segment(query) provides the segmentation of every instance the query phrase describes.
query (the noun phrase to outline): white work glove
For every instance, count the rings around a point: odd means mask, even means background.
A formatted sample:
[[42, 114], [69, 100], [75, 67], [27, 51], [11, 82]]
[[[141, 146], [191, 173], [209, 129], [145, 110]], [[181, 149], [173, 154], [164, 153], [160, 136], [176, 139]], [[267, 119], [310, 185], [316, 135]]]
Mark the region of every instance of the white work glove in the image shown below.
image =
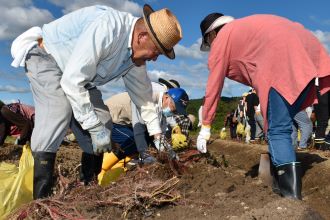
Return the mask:
[[111, 145], [110, 134], [111, 136], [110, 130], [105, 127], [102, 123], [101, 123], [96, 126], [92, 128], [88, 129], [89, 132], [92, 140], [93, 150], [95, 154], [105, 153], [106, 152], [110, 152], [112, 148], [111, 149]]
[[20, 139], [20, 137], [17, 137], [14, 144], [17, 145], [19, 145]]
[[164, 144], [162, 142], [160, 136], [159, 138], [155, 138], [154, 141], [153, 141], [156, 148], [159, 152], [163, 152], [165, 149]]
[[199, 133], [197, 140], [197, 149], [202, 153], [206, 153], [207, 151], [207, 142], [210, 138], [211, 135], [210, 130], [211, 129], [210, 126], [206, 126], [202, 125], [202, 127]]
[[170, 160], [179, 160], [179, 158], [168, 141], [167, 142], [166, 138], [164, 134], [161, 134], [160, 137], [154, 139], [154, 142], [155, 146], [159, 152], [163, 152], [166, 151], [168, 155]]

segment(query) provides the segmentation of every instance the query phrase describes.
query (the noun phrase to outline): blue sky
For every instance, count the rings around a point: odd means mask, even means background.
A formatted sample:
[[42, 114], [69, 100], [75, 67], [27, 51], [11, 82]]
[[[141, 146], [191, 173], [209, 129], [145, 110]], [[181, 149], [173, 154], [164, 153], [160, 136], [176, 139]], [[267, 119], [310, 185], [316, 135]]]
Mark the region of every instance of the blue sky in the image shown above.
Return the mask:
[[[134, 1], [122, 0], [101, 0], [97, 1], [85, 0], [0, 0], [0, 90], [0, 99], [8, 103], [18, 100], [33, 105], [33, 101], [28, 81], [23, 68], [15, 69], [10, 66], [11, 61], [10, 46], [13, 39], [21, 33], [33, 26], [41, 26], [73, 10], [86, 6], [97, 4], [107, 5], [123, 11], [127, 11], [137, 16], [141, 15], [143, 4], [148, 3], [156, 10], [167, 7], [176, 15], [183, 29], [183, 38], [175, 48], [176, 58], [173, 62], [161, 56], [156, 62], [148, 62], [148, 71], [151, 79], [155, 81], [160, 77], [178, 80], [183, 88], [187, 91], [191, 99], [203, 97], [208, 74], [207, 65], [207, 53], [198, 51], [201, 40], [199, 25], [201, 20], [209, 13], [218, 12], [238, 18], [254, 14], [273, 14], [285, 17], [302, 24], [316, 35], [328, 50], [330, 50], [330, 2], [325, 0], [289, 0], [269, 0], [265, 1], [259, 0], [157, 0]], [[249, 88], [230, 80], [226, 80], [224, 89], [222, 93], [223, 96], [239, 96]], [[124, 90], [121, 80], [117, 82], [112, 82], [102, 87], [105, 99], [114, 94]]]

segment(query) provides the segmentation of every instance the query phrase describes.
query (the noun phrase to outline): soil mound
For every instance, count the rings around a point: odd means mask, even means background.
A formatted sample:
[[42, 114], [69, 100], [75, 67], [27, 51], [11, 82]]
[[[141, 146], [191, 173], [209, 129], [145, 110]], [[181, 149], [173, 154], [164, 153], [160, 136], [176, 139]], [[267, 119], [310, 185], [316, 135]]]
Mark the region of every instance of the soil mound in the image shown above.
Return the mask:
[[[34, 201], [26, 205], [15, 212], [8, 218], [12, 219], [23, 218], [42, 219], [117, 219], [121, 218], [136, 219], [236, 219], [330, 219], [330, 184], [330, 164], [327, 153], [316, 151], [298, 153], [298, 159], [302, 162], [304, 171], [303, 184], [303, 201], [296, 201], [283, 198], [273, 193], [271, 187], [265, 185], [257, 176], [260, 153], [266, 152], [267, 146], [263, 145], [251, 145], [225, 140], [215, 140], [209, 147], [209, 155], [197, 155], [194, 150], [181, 153], [184, 172], [173, 172], [173, 168], [166, 160], [150, 166], [136, 167], [131, 167], [129, 171], [115, 183], [107, 187], [100, 187], [95, 183], [89, 186], [81, 186], [78, 181], [78, 174], [81, 152], [77, 145], [61, 146], [57, 156], [56, 174], [57, 182], [53, 196], [47, 199]], [[0, 160], [17, 164], [21, 151], [17, 146], [7, 145], [0, 149]]]

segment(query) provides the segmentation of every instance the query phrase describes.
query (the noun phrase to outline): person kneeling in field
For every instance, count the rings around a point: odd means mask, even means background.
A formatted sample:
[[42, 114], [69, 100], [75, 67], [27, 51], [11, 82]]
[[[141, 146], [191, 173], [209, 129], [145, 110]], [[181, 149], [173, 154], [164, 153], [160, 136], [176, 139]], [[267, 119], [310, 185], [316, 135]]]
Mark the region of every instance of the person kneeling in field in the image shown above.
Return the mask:
[[224, 83], [225, 77], [255, 88], [260, 99], [261, 111], [265, 124], [264, 128], [267, 132], [271, 161], [274, 166], [274, 191], [279, 193], [283, 196], [296, 199], [302, 199], [301, 191], [302, 187], [302, 166], [297, 160], [291, 138], [293, 119], [298, 112], [317, 101], [316, 81], [321, 95], [330, 90], [330, 58], [326, 50], [315, 36], [300, 24], [275, 15], [253, 15], [238, 19], [218, 13], [212, 13], [205, 17], [200, 25], [203, 39], [200, 50], [210, 50], [208, 64], [210, 72], [206, 88], [205, 101], [203, 108], [203, 124], [197, 140], [197, 147], [202, 153], [207, 151], [207, 141], [210, 137], [211, 125], [215, 117], [216, 110]]
[[[118, 149], [113, 149], [111, 153], [104, 154], [102, 170], [98, 178], [100, 180], [106, 171], [110, 169], [120, 160], [130, 155], [139, 153], [139, 161], [142, 163], [152, 163], [157, 160], [147, 152], [149, 145], [154, 145], [158, 151], [171, 150], [172, 147], [170, 142], [166, 141], [165, 135], [168, 125], [166, 119], [176, 114], [186, 114], [185, 110], [188, 99], [188, 96], [184, 90], [180, 88], [170, 89], [167, 92], [165, 87], [157, 83], [152, 83], [153, 94], [152, 96], [154, 104], [157, 106], [158, 118], [162, 131], [161, 141], [166, 142], [162, 144], [158, 144], [159, 139], [155, 139], [148, 133], [148, 127], [142, 119], [141, 114], [126, 92], [115, 95], [106, 100], [105, 102], [109, 109], [112, 117], [113, 122], [112, 141], [120, 145]], [[172, 98], [174, 96], [180, 99]]]
[[0, 100], [0, 146], [3, 145], [7, 136], [18, 136], [14, 144], [22, 145], [26, 144], [31, 138], [32, 132], [34, 125], [34, 120], [35, 110], [33, 106], [27, 105], [21, 103], [17, 103], [5, 104]]

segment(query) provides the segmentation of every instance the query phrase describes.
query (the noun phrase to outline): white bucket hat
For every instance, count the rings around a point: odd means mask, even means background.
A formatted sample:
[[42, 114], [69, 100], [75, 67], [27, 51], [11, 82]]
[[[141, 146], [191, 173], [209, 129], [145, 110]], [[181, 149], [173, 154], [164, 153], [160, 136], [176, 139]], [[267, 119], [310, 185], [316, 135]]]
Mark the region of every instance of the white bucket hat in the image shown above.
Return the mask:
[[203, 40], [202, 38], [202, 43], [200, 49], [202, 51], [208, 51], [210, 50], [210, 46], [206, 40], [206, 35], [213, 30], [214, 30], [219, 27], [230, 22], [234, 20], [234, 18], [233, 17], [224, 15], [220, 13], [211, 13], [204, 18], [200, 25], [200, 27], [202, 34]]

